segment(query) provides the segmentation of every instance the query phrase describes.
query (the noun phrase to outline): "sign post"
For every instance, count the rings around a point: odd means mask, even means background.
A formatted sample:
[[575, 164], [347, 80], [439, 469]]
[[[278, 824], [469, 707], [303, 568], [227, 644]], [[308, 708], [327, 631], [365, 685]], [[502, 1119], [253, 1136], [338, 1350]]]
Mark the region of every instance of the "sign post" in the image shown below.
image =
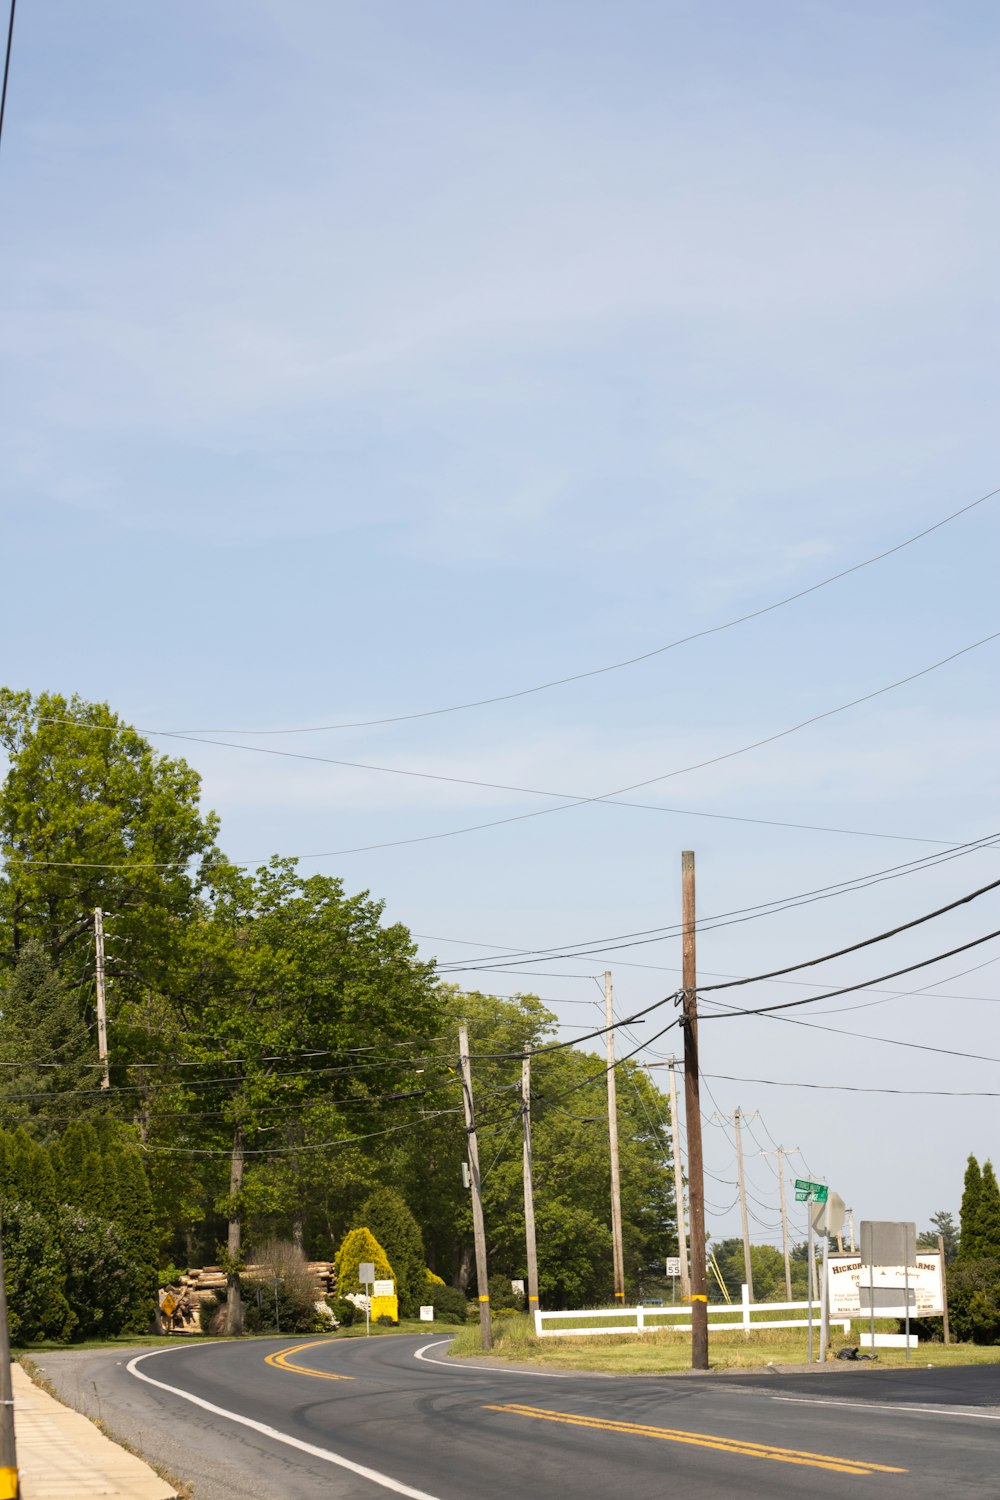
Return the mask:
[[373, 1262], [361, 1262], [358, 1269], [358, 1277], [361, 1284], [365, 1286], [366, 1296], [366, 1337], [370, 1336], [370, 1317], [372, 1290], [375, 1279], [375, 1267]]
[[[808, 1363], [813, 1363], [813, 1310], [815, 1270], [813, 1233], [814, 1229], [814, 1214], [809, 1210], [807, 1243], [808, 1263]], [[805, 1179], [795, 1179], [794, 1185], [796, 1201], [812, 1204], [826, 1204], [828, 1197], [828, 1185]]]

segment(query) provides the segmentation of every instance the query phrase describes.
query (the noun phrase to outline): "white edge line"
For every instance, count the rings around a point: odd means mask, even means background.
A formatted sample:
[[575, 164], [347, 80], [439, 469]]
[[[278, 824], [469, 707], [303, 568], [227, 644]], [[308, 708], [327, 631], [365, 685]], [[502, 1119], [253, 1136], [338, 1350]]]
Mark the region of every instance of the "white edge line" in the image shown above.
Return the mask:
[[396, 1480], [387, 1475], [328, 1450], [296, 1438], [268, 1425], [221, 1407], [189, 1392], [157, 1380], [135, 1368], [139, 1363], [156, 1355], [176, 1351], [159, 1349], [134, 1357], [126, 1366], [129, 1373], [144, 1382], [175, 1395], [207, 1411], [253, 1430], [271, 1439], [347, 1470], [386, 1489], [414, 1500], [438, 1500], [426, 1492]]
[[429, 1357], [425, 1351], [450, 1344], [451, 1339], [443, 1339], [425, 1345], [414, 1352], [414, 1358], [427, 1363], [438, 1365], [453, 1371], [468, 1370], [486, 1373], [514, 1376], [526, 1376], [530, 1378], [549, 1378], [564, 1379], [569, 1377], [564, 1373], [514, 1369], [506, 1368], [502, 1365], [492, 1366], [478, 1366], [467, 1363], [463, 1360], [450, 1360], [446, 1361]]
[[982, 1412], [967, 1408], [952, 1408], [938, 1409], [923, 1405], [905, 1405], [883, 1402], [853, 1402], [845, 1400], [772, 1395], [770, 1399], [788, 1403], [836, 1407], [874, 1409], [891, 1412], [897, 1411], [956, 1418], [969, 1418], [984, 1420], [1000, 1421], [1000, 1414]]

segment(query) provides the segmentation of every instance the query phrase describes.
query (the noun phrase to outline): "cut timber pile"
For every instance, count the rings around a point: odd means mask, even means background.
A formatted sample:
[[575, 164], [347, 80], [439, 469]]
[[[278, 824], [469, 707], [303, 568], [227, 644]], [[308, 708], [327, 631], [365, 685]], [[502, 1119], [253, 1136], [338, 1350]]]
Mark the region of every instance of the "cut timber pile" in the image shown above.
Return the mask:
[[[162, 1320], [166, 1331], [181, 1333], [200, 1333], [199, 1305], [209, 1297], [218, 1296], [225, 1291], [227, 1283], [225, 1272], [217, 1265], [191, 1270], [168, 1287], [160, 1289], [159, 1298]], [[336, 1285], [336, 1270], [332, 1261], [309, 1262], [306, 1268], [316, 1282], [316, 1301], [334, 1293]], [[266, 1267], [250, 1264], [240, 1274], [247, 1279], [271, 1280], [271, 1274]]]

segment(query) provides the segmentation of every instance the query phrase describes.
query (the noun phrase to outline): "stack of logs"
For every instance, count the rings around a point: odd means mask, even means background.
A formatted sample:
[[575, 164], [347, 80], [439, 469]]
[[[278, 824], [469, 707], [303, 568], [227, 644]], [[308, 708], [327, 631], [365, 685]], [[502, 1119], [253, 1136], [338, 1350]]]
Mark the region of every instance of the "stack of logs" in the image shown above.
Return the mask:
[[[160, 1290], [159, 1297], [162, 1323], [165, 1331], [180, 1333], [200, 1333], [199, 1305], [208, 1298], [218, 1296], [226, 1290], [226, 1274], [217, 1265], [189, 1271], [176, 1282]], [[307, 1263], [307, 1270], [315, 1280], [317, 1302], [336, 1291], [336, 1273], [334, 1263], [329, 1261]], [[250, 1264], [241, 1271], [242, 1277], [266, 1282], [273, 1278], [267, 1268]]]

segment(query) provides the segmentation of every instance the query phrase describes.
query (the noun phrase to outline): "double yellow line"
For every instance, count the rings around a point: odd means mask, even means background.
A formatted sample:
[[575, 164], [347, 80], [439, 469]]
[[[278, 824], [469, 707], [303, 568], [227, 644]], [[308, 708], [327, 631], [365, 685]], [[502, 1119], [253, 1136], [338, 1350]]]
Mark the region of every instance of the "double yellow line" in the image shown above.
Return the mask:
[[325, 1344], [329, 1340], [322, 1339], [311, 1341], [273, 1353], [265, 1357], [265, 1363], [275, 1368], [307, 1375], [326, 1380], [350, 1380], [355, 1377], [336, 1373], [319, 1371], [294, 1362], [289, 1357], [305, 1350]]
[[846, 1475], [903, 1474], [908, 1470], [858, 1460], [784, 1448], [737, 1439], [604, 1419], [511, 1403], [500, 1405], [488, 1405], [483, 1409], [579, 1427], [650, 1438], [710, 1449], [739, 1456], [812, 1467]]

